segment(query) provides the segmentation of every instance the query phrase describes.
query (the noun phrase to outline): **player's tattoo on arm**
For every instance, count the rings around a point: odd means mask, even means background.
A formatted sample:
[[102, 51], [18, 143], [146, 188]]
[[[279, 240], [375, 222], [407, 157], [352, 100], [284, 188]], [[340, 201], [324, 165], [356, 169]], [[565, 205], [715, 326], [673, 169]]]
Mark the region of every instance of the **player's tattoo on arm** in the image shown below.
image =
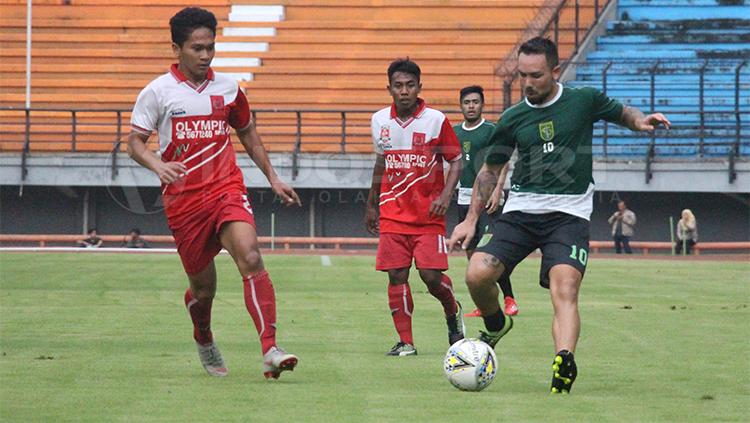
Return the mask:
[[620, 118], [620, 124], [634, 131], [637, 131], [636, 121], [646, 116], [639, 109], [632, 107], [628, 106], [624, 106], [622, 114]]
[[498, 258], [491, 255], [485, 255], [482, 259], [483, 263], [487, 266], [493, 268], [497, 268], [502, 264]]
[[498, 179], [498, 175], [490, 170], [485, 168], [478, 174], [475, 181], [475, 185], [474, 189], [476, 189], [479, 195], [482, 204], [486, 204], [490, 197], [497, 183]]

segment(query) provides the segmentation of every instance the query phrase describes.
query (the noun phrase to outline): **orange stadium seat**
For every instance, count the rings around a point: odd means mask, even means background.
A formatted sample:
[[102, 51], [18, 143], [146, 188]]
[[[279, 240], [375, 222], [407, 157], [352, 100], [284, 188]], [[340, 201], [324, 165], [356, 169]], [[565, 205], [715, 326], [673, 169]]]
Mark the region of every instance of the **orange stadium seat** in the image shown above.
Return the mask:
[[[423, 97], [433, 106], [443, 110], [456, 110], [458, 89], [476, 83], [485, 86], [488, 110], [501, 111], [503, 80], [494, 74], [499, 63], [514, 47], [541, 9], [560, 2], [547, 0], [426, 0], [405, 5], [397, 0], [203, 0], [200, 5], [213, 11], [219, 20], [218, 41], [269, 43], [267, 51], [248, 53], [217, 52], [217, 58], [260, 58], [260, 67], [216, 67], [219, 71], [252, 73], [252, 80], [241, 82], [254, 109], [258, 111], [258, 126], [269, 151], [291, 151], [299, 140], [302, 151], [336, 151], [345, 132], [347, 152], [369, 152], [369, 114], [388, 104], [386, 69], [392, 59], [409, 56], [423, 69]], [[91, 110], [130, 110], [140, 89], [166, 70], [172, 58], [167, 20], [187, 2], [171, 0], [35, 0], [33, 12], [32, 84], [31, 99], [33, 108]], [[23, 111], [7, 111], [8, 107], [23, 108], [25, 99], [26, 0], [0, 0], [0, 73], [0, 151], [21, 150], [26, 135]], [[88, 114], [78, 111], [74, 135], [70, 112], [34, 113], [30, 134], [30, 151], [109, 151], [128, 131], [129, 112], [121, 113], [119, 126], [113, 112]], [[284, 5], [284, 19], [278, 22], [229, 22], [231, 5]], [[565, 58], [573, 50], [573, 14], [561, 14], [560, 51]], [[275, 29], [275, 35], [227, 37], [220, 30], [245, 26]], [[593, 2], [581, 2], [581, 34], [594, 19]], [[295, 113], [262, 112], [271, 109], [304, 109], [299, 132]], [[362, 111], [348, 114], [344, 129], [340, 113], [313, 113], [309, 110]], [[454, 113], [448, 116], [455, 121], [461, 117]]]

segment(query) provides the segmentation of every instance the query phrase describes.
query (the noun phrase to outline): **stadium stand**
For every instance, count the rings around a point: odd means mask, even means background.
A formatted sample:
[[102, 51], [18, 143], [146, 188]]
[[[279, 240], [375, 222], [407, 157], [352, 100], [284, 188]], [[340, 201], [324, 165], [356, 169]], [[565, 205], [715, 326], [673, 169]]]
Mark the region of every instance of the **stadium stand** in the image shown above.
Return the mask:
[[[233, 74], [247, 90], [262, 134], [271, 151], [333, 151], [369, 152], [369, 114], [388, 103], [385, 69], [393, 58], [409, 56], [422, 66], [424, 73], [424, 95], [432, 105], [445, 110], [456, 110], [458, 89], [468, 84], [484, 84], [489, 104], [498, 104], [502, 85], [494, 73], [499, 61], [513, 49], [527, 25], [556, 10], [573, 10], [574, 3], [579, 3], [578, 13], [560, 13], [556, 26], [563, 56], [571, 55], [576, 39], [590, 26], [604, 1], [569, 2], [562, 0], [427, 0], [408, 6], [394, 0], [267, 0], [245, 1], [207, 0], [200, 4], [213, 10], [219, 20], [215, 69]], [[34, 111], [29, 119], [30, 151], [108, 151], [127, 131], [129, 112], [137, 93], [147, 82], [161, 73], [172, 60], [166, 23], [175, 10], [188, 4], [173, 0], [42, 0], [34, 2], [31, 100], [34, 109], [62, 109], [67, 111]], [[25, 87], [26, 1], [3, 0], [0, 21], [2, 41], [0, 107], [17, 109], [0, 113], [0, 149], [12, 151], [24, 148], [26, 126], [23, 108]], [[275, 109], [296, 110], [282, 113]]]
[[610, 95], [645, 111], [654, 110], [666, 113], [675, 126], [669, 132], [659, 131], [655, 137], [635, 134], [613, 125], [597, 124], [595, 131], [595, 154], [606, 157], [650, 159], [656, 156], [679, 159], [690, 158], [734, 158], [750, 155], [750, 13], [750, 5], [743, 1], [725, 0], [619, 0], [617, 13], [618, 20], [607, 22], [606, 34], [596, 39], [597, 49], [587, 55], [584, 63], [573, 63], [578, 78], [567, 83], [571, 87], [586, 86], [598, 87]]

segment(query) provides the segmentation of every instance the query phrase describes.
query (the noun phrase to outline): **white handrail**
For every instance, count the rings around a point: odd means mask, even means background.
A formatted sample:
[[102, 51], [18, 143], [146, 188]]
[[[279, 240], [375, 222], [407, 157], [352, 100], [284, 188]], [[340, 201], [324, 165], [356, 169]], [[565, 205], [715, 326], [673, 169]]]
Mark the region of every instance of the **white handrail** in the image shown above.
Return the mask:
[[31, 92], [30, 94], [31, 86], [31, 47], [32, 39], [31, 41], [32, 27], [32, 0], [27, 0], [27, 17], [26, 40], [26, 80], [25, 101], [25, 105], [28, 110], [31, 106]]

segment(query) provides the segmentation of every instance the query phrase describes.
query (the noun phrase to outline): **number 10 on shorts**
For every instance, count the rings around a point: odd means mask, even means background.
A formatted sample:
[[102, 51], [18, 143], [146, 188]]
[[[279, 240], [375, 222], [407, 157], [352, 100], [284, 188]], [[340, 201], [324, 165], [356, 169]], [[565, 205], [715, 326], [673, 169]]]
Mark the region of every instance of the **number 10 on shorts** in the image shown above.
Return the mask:
[[569, 257], [572, 259], [577, 260], [584, 266], [586, 266], [588, 253], [585, 249], [581, 248], [580, 249], [575, 245], [574, 245], [570, 248], [572, 249], [571, 253]]

